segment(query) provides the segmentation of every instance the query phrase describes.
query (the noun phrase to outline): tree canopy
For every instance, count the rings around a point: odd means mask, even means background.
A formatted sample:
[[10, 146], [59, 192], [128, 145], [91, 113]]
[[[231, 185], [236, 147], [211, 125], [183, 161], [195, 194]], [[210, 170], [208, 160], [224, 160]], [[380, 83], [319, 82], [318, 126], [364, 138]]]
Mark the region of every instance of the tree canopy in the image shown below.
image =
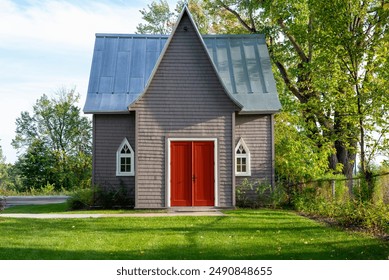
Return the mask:
[[91, 148], [92, 134], [91, 123], [89, 119], [80, 115], [80, 108], [76, 106], [79, 98], [74, 89], [69, 90], [62, 88], [51, 98], [44, 94], [33, 106], [33, 113], [26, 112], [22, 112], [20, 116], [16, 121], [16, 136], [11, 143], [21, 154], [17, 163], [15, 164], [24, 182], [25, 188], [40, 188], [48, 184], [53, 184], [58, 189], [63, 188], [67, 189], [81, 185], [90, 179], [91, 161]]
[[[241, 1], [236, 0], [196, 1], [189, 1], [189, 7], [195, 19], [205, 15], [206, 19], [201, 26], [202, 33], [264, 33], [275, 70], [277, 85], [284, 112], [277, 117], [276, 136], [278, 170], [289, 170], [285, 162], [305, 162], [292, 157], [302, 157], [307, 153], [314, 155], [308, 164], [312, 165], [312, 160], [317, 159], [314, 164], [324, 171], [341, 172], [351, 179], [358, 155], [362, 172], [367, 176], [374, 157], [378, 154], [387, 154], [389, 149], [389, 102], [389, 66], [387, 56], [389, 45], [389, 4], [382, 0], [337, 0], [333, 1], [281, 0]], [[312, 172], [312, 177], [319, 174], [315, 171], [306, 167], [306, 173]], [[305, 153], [288, 150], [300, 147]], [[323, 166], [323, 156], [327, 164]]]
[[[382, 0], [357, 1], [353, 0], [338, 1], [278, 0], [247, 1], [220, 0], [216, 1], [205, 1], [211, 11], [220, 16], [220, 8], [234, 17], [248, 33], [265, 33], [271, 57], [283, 84], [279, 86], [280, 95], [286, 95], [283, 99], [284, 111], [299, 117], [291, 124], [298, 127], [300, 134], [309, 137], [318, 148], [330, 145], [332, 152], [328, 159], [329, 167], [334, 171], [340, 166], [346, 176], [351, 177], [358, 150], [361, 156], [360, 160], [363, 171], [378, 151], [387, 149], [386, 137], [388, 132], [388, 92], [389, 86], [387, 77], [388, 67], [387, 60], [388, 38], [388, 5]], [[276, 131], [282, 135], [283, 131]]]

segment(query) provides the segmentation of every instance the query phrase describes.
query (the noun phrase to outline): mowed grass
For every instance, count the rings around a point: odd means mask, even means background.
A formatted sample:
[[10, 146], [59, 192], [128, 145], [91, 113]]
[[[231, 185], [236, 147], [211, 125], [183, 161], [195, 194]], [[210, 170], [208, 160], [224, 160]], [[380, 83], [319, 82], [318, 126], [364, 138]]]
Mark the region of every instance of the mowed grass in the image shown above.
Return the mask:
[[96, 214], [110, 214], [110, 213], [114, 214], [133, 213], [161, 213], [168, 212], [165, 210], [106, 210], [69, 210], [69, 206], [67, 202], [63, 203], [50, 204], [38, 205], [27, 205], [13, 206], [9, 208], [4, 209], [1, 213], [8, 214], [18, 214], [22, 213], [35, 214], [89, 214], [91, 213]]
[[35, 214], [48, 213], [59, 213], [66, 212], [69, 208], [68, 203], [64, 202], [66, 203], [47, 204], [39, 205], [27, 205], [13, 206], [9, 208], [4, 209], [0, 214], [3, 213], [13, 214], [18, 213], [16, 214], [23, 213]]
[[237, 210], [227, 212], [226, 216], [191, 217], [187, 216], [145, 217], [69, 219], [28, 219], [0, 218], [0, 259], [36, 259], [40, 260], [53, 259], [83, 259], [87, 260], [98, 259], [239, 259], [375, 259], [387, 260], [389, 256], [389, 243], [360, 233], [352, 233], [329, 227], [287, 211], [259, 210]]

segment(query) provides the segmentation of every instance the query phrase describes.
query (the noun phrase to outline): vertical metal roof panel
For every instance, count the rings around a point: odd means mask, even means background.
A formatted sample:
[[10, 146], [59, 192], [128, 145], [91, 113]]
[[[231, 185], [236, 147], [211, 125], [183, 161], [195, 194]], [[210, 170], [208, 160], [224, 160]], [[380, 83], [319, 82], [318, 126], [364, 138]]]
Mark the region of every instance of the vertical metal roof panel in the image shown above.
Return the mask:
[[[130, 77], [133, 78], [141, 78], [143, 77], [145, 73], [146, 51], [146, 40], [141, 38], [134, 38], [133, 41], [132, 57], [131, 70]], [[130, 83], [130, 87], [132, 86]]]
[[248, 77], [247, 81], [250, 83], [250, 88], [251, 92], [255, 92], [257, 91], [262, 92], [266, 92], [266, 89], [264, 88], [262, 83], [263, 77], [261, 74], [260, 59], [256, 51], [256, 46], [254, 42], [250, 41], [249, 42], [245, 42], [242, 44], [244, 55], [245, 53], [246, 69]]
[[113, 91], [117, 93], [125, 93], [129, 91], [128, 84], [128, 79], [130, 68], [130, 64], [131, 60], [130, 53], [129, 51], [119, 51], [117, 57], [116, 72], [114, 84], [114, 89]]
[[[86, 104], [83, 112], [91, 113], [126, 112], [127, 108], [144, 90], [155, 67], [161, 53], [168, 39], [167, 35], [136, 35], [114, 34], [97, 34], [93, 57]], [[281, 108], [276, 91], [276, 86], [271, 67], [270, 59], [265, 42], [265, 36], [256, 34], [254, 35], [208, 35], [202, 36], [207, 50], [226, 89], [243, 106], [242, 113], [256, 113], [277, 111]]]
[[95, 50], [93, 57], [92, 62], [90, 77], [88, 89], [88, 96], [86, 97], [89, 97], [89, 93], [94, 93], [98, 92], [100, 78], [101, 74], [102, 60], [103, 52], [99, 50]]
[[101, 75], [104, 77], [113, 77], [115, 74], [115, 68], [117, 60], [117, 56], [118, 42], [117, 38], [109, 38], [109, 39], [105, 41], [104, 52], [102, 67]]

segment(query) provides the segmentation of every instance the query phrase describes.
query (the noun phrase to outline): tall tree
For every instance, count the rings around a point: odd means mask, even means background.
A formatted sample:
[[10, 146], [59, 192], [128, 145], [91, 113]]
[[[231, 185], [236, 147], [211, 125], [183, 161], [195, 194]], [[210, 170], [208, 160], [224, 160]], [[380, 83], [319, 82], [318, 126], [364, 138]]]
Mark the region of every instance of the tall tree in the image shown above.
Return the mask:
[[76, 105], [79, 99], [79, 95], [75, 93], [75, 89], [68, 90], [65, 88], [58, 90], [53, 98], [44, 95], [39, 99], [33, 107], [33, 114], [26, 112], [22, 112], [20, 117], [16, 121], [16, 136], [11, 143], [22, 155], [16, 165], [20, 167], [19, 170], [23, 176], [28, 187], [40, 187], [48, 182], [56, 185], [57, 188], [70, 188], [78, 184], [90, 177], [91, 161], [91, 123], [89, 119], [80, 115], [80, 108]]
[[1, 144], [0, 146], [0, 190], [5, 189], [4, 183], [8, 176], [7, 171], [7, 167], [5, 161], [5, 157], [3, 156], [3, 152]]
[[137, 33], [144, 34], [170, 34], [178, 16], [183, 9], [184, 5], [188, 5], [191, 12], [194, 20], [201, 34], [202, 33], [207, 33], [213, 30], [212, 22], [208, 13], [204, 5], [203, 0], [194, 0], [186, 1], [182, 0], [178, 1], [174, 10], [171, 10], [167, 2], [167, 1], [160, 0], [160, 2], [153, 1], [150, 5], [147, 5], [147, 9], [140, 10], [142, 17], [146, 22], [146, 24], [142, 24], [142, 23], [137, 26]]
[[151, 4], [147, 5], [148, 10], [145, 8], [139, 11], [142, 15], [142, 19], [146, 21], [146, 24], [140, 23], [137, 27], [137, 33], [144, 34], [170, 34], [175, 20], [174, 13], [170, 11], [169, 3], [165, 0], [160, 0], [159, 2], [153, 1]]
[[205, 1], [209, 10], [220, 15], [220, 9], [235, 17], [236, 21], [249, 33], [266, 33], [268, 46], [272, 60], [289, 93], [291, 102], [298, 103], [298, 114], [305, 120], [299, 130], [313, 140], [319, 148], [323, 145], [332, 144], [333, 152], [329, 159], [329, 166], [335, 171], [340, 163], [344, 175], [351, 178], [359, 142], [362, 156], [362, 162], [366, 162], [364, 151], [366, 146], [367, 132], [371, 135], [375, 129], [367, 124], [377, 123], [381, 134], [387, 132], [387, 117], [374, 113], [373, 110], [383, 113], [387, 107], [387, 80], [383, 79], [387, 52], [388, 9], [383, 0], [371, 0], [361, 1], [349, 0], [335, 1], [281, 0], [240, 1], [232, 0], [219, 0], [215, 1]]

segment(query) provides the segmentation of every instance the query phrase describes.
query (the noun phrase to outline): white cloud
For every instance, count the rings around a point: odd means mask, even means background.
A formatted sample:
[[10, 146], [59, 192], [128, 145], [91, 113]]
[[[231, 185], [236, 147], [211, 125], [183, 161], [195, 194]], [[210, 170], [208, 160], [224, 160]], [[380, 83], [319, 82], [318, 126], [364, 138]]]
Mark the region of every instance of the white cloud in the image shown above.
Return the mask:
[[111, 1], [97, 0], [83, 1], [37, 0], [0, 0], [0, 7], [0, 72], [0, 144], [8, 162], [14, 162], [17, 158], [16, 152], [10, 144], [15, 135], [15, 121], [22, 111], [31, 111], [34, 103], [43, 93], [50, 94], [62, 86], [69, 87], [76, 86], [81, 95], [80, 108], [85, 100], [94, 41], [95, 33], [134, 33], [137, 25], [142, 19], [139, 10], [148, 4], [140, 1]]
[[0, 18], [2, 23], [0, 26], [0, 35], [3, 39], [0, 43], [0, 47], [57, 49], [78, 48], [84, 49], [93, 47], [94, 34], [98, 32], [121, 33], [131, 33], [135, 32], [136, 26], [141, 20], [141, 15], [138, 7], [132, 7], [128, 5], [94, 1], [81, 1], [82, 5], [77, 2], [45, 0], [37, 1], [29, 1], [29, 5], [21, 5], [9, 0], [2, 0], [0, 3]]
[[[31, 111], [34, 103], [43, 93], [49, 94], [61, 87], [76, 87], [81, 96], [80, 108], [85, 100], [95, 37], [95, 33], [134, 33], [138, 24], [142, 22], [139, 10], [148, 6], [152, 0], [4, 0], [0, 0], [0, 123], [0, 144], [8, 162], [14, 162], [17, 158], [16, 152], [10, 144], [15, 135], [15, 121], [22, 111]], [[176, 0], [168, 0], [171, 8], [175, 7]]]

